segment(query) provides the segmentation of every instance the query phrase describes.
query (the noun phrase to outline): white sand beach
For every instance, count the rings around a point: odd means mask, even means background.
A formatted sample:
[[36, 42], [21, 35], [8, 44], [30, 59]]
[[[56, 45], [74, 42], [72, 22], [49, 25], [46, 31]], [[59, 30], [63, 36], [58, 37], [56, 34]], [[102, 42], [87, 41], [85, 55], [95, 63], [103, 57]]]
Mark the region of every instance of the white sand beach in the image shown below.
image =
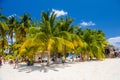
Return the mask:
[[2, 64], [4, 65], [0, 68], [0, 80], [120, 80], [120, 58], [116, 58], [114, 59], [107, 59], [103, 61], [93, 61], [85, 62], [73, 63], [69, 64], [69, 63], [62, 65], [64, 64], [55, 65], [57, 64], [52, 65], [49, 67], [43, 66], [45, 65], [36, 64], [33, 66], [28, 66], [30, 67], [23, 65], [22, 65], [17, 69], [13, 69], [13, 65], [5, 64], [6, 65]]

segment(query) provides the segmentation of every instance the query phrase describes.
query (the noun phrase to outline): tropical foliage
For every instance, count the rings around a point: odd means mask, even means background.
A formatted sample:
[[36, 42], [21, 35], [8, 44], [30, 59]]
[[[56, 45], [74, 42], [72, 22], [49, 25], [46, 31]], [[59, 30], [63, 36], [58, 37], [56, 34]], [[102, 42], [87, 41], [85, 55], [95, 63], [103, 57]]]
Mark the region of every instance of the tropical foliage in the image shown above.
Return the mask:
[[[9, 18], [9, 19], [1, 14], [0, 15], [0, 49], [2, 56], [4, 53], [6, 48], [9, 48], [9, 53], [12, 53], [13, 55], [26, 56], [26, 55], [30, 57], [32, 59], [36, 52], [41, 51], [44, 53], [46, 50], [48, 53], [48, 65], [49, 63], [50, 57], [52, 54], [53, 53], [60, 53], [63, 55], [67, 55], [65, 54], [71, 51], [75, 51], [76, 54], [81, 54], [85, 57], [84, 58], [88, 55], [90, 55], [92, 58], [103, 59], [105, 58], [104, 54], [104, 50], [105, 46], [107, 46], [108, 43], [106, 41], [105, 34], [100, 30], [94, 30], [86, 28], [87, 29], [83, 29], [79, 26], [73, 25], [71, 24], [75, 21], [73, 19], [68, 17], [64, 17], [56, 18], [56, 16], [55, 12], [49, 13], [51, 12], [42, 12], [41, 15], [41, 21], [37, 22], [33, 21], [32, 20], [31, 16], [28, 14], [24, 14], [24, 15], [19, 17], [19, 19], [15, 17], [13, 17]], [[9, 40], [10, 39], [11, 42], [9, 42]], [[7, 44], [10, 43], [9, 45]], [[9, 39], [7, 38], [9, 37]]]

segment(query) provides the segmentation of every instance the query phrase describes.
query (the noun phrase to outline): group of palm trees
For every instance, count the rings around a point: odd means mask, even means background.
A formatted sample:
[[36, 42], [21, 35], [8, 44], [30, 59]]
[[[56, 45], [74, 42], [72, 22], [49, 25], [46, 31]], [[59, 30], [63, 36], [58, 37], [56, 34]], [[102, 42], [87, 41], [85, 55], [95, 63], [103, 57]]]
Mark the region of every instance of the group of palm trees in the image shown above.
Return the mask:
[[[5, 16], [1, 14], [0, 15], [0, 54], [4, 55], [5, 53], [5, 49], [9, 49], [9, 54], [23, 56], [29, 56], [31, 59], [38, 51], [42, 51], [43, 54], [46, 50], [48, 54], [48, 65], [49, 63], [50, 57], [52, 54], [53, 53], [61, 53], [62, 55], [66, 55], [67, 52], [73, 51], [77, 54], [82, 54], [85, 59], [87, 55], [90, 55], [92, 58], [103, 59], [105, 58], [104, 53], [104, 48], [108, 45], [108, 41], [107, 43], [105, 35], [101, 30], [94, 30], [86, 28], [83, 29], [79, 26], [73, 25], [73, 19], [68, 17], [61, 17], [57, 18], [55, 12], [50, 13], [49, 11], [47, 12], [42, 12], [41, 15], [41, 20], [39, 21], [32, 21], [32, 19], [30, 15], [26, 13], [22, 16], [17, 17], [13, 16], [12, 16], [8, 18]], [[8, 38], [11, 39], [9, 44], [8, 39]]]

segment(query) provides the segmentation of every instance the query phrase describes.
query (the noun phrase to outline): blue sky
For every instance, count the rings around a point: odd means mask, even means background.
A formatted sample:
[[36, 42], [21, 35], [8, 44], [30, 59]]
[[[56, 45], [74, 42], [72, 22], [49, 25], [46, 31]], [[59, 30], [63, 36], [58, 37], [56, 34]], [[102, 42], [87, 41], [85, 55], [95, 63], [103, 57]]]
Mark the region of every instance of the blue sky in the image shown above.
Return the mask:
[[117, 38], [120, 38], [120, 0], [0, 0], [0, 8], [1, 6], [4, 10], [2, 12], [4, 15], [9, 16], [14, 14], [19, 15], [23, 15], [25, 13], [30, 13], [33, 19], [36, 18], [40, 19], [40, 15], [41, 11], [54, 10], [60, 17], [61, 15], [63, 16], [65, 15], [74, 18], [75, 21], [74, 24], [79, 25], [82, 27], [86, 27], [86, 26], [92, 29], [100, 29], [105, 33], [107, 38], [111, 39], [115, 38], [114, 39], [120, 40]]

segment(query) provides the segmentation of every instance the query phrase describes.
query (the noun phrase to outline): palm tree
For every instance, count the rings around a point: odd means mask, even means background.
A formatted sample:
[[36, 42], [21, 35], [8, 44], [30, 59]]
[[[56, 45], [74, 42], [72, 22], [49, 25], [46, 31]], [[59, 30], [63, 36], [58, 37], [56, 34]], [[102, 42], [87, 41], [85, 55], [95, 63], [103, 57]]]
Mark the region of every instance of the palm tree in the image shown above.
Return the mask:
[[[59, 30], [58, 28], [59, 32], [60, 33], [58, 33], [60, 37], [71, 42], [74, 46], [74, 51], [76, 47], [81, 46], [82, 46], [82, 42], [78, 35], [76, 35], [76, 30], [80, 28], [79, 26], [75, 26], [71, 25], [73, 23], [73, 19], [67, 17], [67, 18], [59, 20], [57, 23]], [[63, 47], [63, 55], [65, 55], [67, 48], [64, 44]], [[69, 50], [69, 49], [68, 48], [68, 50]]]
[[19, 50], [19, 55], [22, 56], [29, 56], [29, 57], [32, 63], [33, 57], [37, 51], [41, 48], [42, 48], [41, 45], [42, 47], [40, 40], [38, 40], [40, 41], [36, 40], [35, 35], [36, 37], [36, 33], [37, 35], [40, 31], [39, 27], [36, 27], [32, 26], [34, 27], [29, 27], [29, 33], [26, 34], [29, 36], [26, 37], [24, 41], [21, 45], [20, 49]]
[[13, 17], [10, 17], [8, 21], [8, 25], [9, 29], [8, 34], [11, 40], [11, 50], [10, 51], [14, 53], [13, 50], [13, 38], [14, 40], [13, 36], [14, 38], [15, 29], [17, 25], [17, 21], [16, 21], [15, 17], [11, 16]]
[[[105, 51], [105, 47], [108, 46], [108, 43], [105, 37], [105, 34], [100, 30], [99, 30], [95, 32], [97, 34], [95, 36], [97, 37], [95, 38], [98, 46], [99, 46], [100, 50], [98, 56], [99, 57], [100, 56], [104, 58], [105, 58], [105, 54], [104, 56]], [[94, 34], [94, 33], [93, 32], [93, 34]]]
[[71, 48], [73, 48], [73, 46], [70, 41], [64, 39], [56, 35], [55, 33], [57, 29], [56, 26], [56, 21], [55, 23], [56, 19], [55, 21], [56, 17], [56, 14], [53, 12], [50, 16], [50, 13], [48, 12], [42, 12], [42, 21], [40, 25], [40, 32], [36, 35], [35, 39], [41, 42], [42, 45], [41, 45], [43, 49], [44, 47], [43, 51], [47, 51], [48, 53], [48, 61], [47, 65], [49, 65], [50, 55], [51, 55], [51, 51], [53, 51], [53, 47], [54, 49], [53, 45], [57, 47], [57, 48], [61, 47], [61, 44], [63, 44]]
[[98, 31], [95, 30], [85, 29], [83, 33], [82, 38], [84, 42], [84, 44], [87, 44], [83, 46], [85, 47], [81, 48], [83, 49], [83, 52], [85, 56], [90, 55], [92, 57], [96, 57], [98, 59], [103, 59], [105, 57], [104, 54], [104, 47], [105, 47], [104, 43], [106, 43], [105, 39], [105, 35], [104, 37], [103, 33], [99, 33], [99, 29]]
[[[19, 53], [20, 46], [22, 45], [25, 40], [26, 37], [29, 31], [29, 27], [31, 27], [31, 18], [29, 14], [24, 14], [24, 15], [19, 17], [20, 19], [19, 20], [15, 20], [15, 19], [13, 16], [9, 21], [10, 26], [9, 26], [11, 30], [10, 35], [14, 34], [13, 33], [14, 31], [15, 37], [15, 42], [13, 46], [14, 49], [12, 49], [16, 52], [14, 53]], [[14, 36], [10, 36], [12, 37]]]
[[1, 14], [0, 15], [0, 31], [1, 29], [0, 34], [0, 38], [1, 36], [0, 42], [2, 50], [2, 56], [4, 54], [4, 50], [5, 46], [7, 46], [8, 45], [6, 36], [7, 34], [7, 32], [9, 29], [5, 21], [7, 21], [7, 18]]
[[17, 23], [16, 34], [16, 36], [18, 40], [15, 40], [20, 42], [20, 43], [24, 41], [24, 40], [27, 35], [27, 32], [30, 30], [28, 30], [30, 26], [31, 28], [31, 18], [29, 14], [25, 14], [22, 16], [20, 16], [21, 21]]
[[40, 31], [42, 31], [35, 37], [37, 38], [43, 43], [44, 49], [45, 50], [48, 52], [48, 58], [47, 65], [49, 65], [50, 57], [50, 52], [52, 48], [52, 46], [54, 42], [52, 33], [53, 33], [52, 29], [54, 28], [56, 15], [53, 11], [52, 15], [51, 13], [51, 17], [49, 12], [42, 12], [42, 16], [40, 17], [42, 17], [42, 21], [40, 27], [41, 27]]

